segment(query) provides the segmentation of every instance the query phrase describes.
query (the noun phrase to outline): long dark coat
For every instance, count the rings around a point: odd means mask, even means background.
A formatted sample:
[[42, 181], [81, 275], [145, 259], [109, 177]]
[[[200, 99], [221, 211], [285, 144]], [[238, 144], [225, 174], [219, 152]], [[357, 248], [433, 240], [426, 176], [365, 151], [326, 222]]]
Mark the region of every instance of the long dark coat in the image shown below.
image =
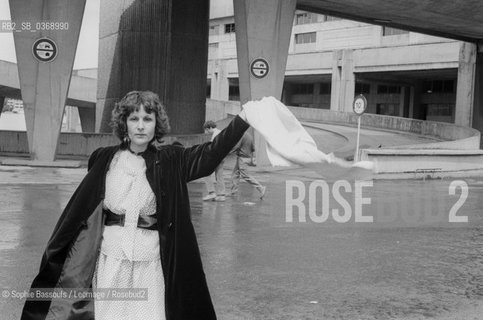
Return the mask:
[[[165, 304], [167, 320], [212, 320], [216, 318], [202, 266], [199, 249], [190, 216], [190, 207], [187, 186], [187, 182], [209, 175], [240, 139], [249, 126], [238, 116], [211, 142], [187, 148], [170, 145], [157, 148], [151, 147], [143, 154], [147, 165], [146, 173], [147, 179], [156, 197], [161, 262], [165, 284]], [[37, 288], [90, 288], [102, 237], [103, 225], [102, 203], [105, 192], [105, 179], [111, 160], [120, 147], [113, 146], [96, 150], [89, 159], [88, 172], [68, 203], [59, 220], [48, 243], [42, 259], [40, 269], [32, 284], [32, 289]], [[53, 299], [48, 301], [27, 301], [24, 306], [21, 320], [66, 319], [94, 319], [93, 300]]]

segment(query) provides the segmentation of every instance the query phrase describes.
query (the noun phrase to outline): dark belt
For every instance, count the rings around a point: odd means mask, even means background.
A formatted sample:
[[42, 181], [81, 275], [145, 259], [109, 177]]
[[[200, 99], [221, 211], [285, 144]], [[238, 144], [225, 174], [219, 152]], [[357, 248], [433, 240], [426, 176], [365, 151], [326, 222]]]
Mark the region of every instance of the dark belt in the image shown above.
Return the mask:
[[[122, 215], [116, 214], [111, 211], [107, 209], [103, 209], [104, 216], [106, 216], [104, 225], [111, 226], [115, 225], [124, 226], [125, 224], [125, 216], [123, 213]], [[138, 220], [137, 227], [140, 228], [150, 230], [157, 230], [157, 218], [153, 215], [139, 215]]]

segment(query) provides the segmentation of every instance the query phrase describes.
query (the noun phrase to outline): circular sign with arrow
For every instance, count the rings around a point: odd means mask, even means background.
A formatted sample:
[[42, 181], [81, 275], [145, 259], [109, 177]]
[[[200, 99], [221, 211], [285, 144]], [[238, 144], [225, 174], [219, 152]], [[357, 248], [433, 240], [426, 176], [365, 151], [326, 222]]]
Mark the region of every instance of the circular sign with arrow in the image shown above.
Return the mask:
[[269, 65], [267, 61], [265, 59], [261, 58], [256, 58], [258, 59], [253, 60], [250, 66], [250, 70], [253, 76], [260, 79], [265, 77], [268, 74], [269, 70]]
[[46, 38], [42, 38], [37, 40], [36, 40], [33, 45], [33, 54], [35, 58], [41, 62], [50, 62], [54, 60], [57, 55], [57, 46], [53, 40]]

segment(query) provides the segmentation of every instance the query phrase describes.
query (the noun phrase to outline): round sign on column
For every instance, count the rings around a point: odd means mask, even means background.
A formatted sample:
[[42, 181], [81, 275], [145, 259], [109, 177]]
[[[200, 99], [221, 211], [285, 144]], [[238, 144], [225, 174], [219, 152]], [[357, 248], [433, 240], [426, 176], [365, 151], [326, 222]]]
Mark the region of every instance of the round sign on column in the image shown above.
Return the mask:
[[250, 70], [252, 75], [255, 77], [260, 79], [265, 77], [268, 73], [269, 71], [269, 66], [268, 62], [265, 59], [261, 58], [256, 58], [258, 59], [253, 60], [250, 66]]
[[353, 111], [358, 115], [362, 115], [365, 111], [367, 107], [367, 101], [365, 97], [361, 94], [357, 96], [356, 96], [353, 103]]
[[36, 40], [33, 45], [32, 50], [34, 57], [41, 62], [50, 62], [54, 60], [57, 55], [57, 46], [53, 40], [46, 38], [43, 38]]

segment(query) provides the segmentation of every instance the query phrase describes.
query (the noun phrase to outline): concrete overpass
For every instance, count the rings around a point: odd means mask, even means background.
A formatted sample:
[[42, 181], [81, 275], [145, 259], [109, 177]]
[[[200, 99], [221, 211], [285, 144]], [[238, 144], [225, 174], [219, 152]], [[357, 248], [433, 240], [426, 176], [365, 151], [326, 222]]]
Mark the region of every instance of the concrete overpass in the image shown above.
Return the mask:
[[354, 0], [297, 0], [297, 9], [326, 14], [343, 18], [396, 28], [469, 42], [477, 43], [481, 46], [483, 39], [483, 2], [476, 0], [407, 0], [403, 1], [393, 0], [366, 0], [362, 1]]

